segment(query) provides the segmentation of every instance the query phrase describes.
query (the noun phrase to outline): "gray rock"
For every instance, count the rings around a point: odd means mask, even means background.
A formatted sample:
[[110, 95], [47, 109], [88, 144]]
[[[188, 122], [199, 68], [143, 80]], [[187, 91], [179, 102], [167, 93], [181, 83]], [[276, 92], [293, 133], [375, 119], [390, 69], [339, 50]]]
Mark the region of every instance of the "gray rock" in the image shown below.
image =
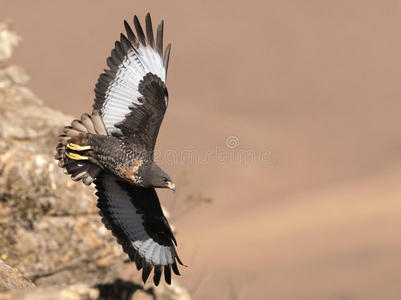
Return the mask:
[[1, 260], [0, 261], [0, 290], [2, 291], [18, 289], [25, 288], [31, 288], [35, 286], [32, 282], [27, 279], [19, 272], [11, 267], [7, 265]]
[[0, 256], [11, 266], [18, 269], [27, 277], [39, 285], [85, 283], [91, 285], [113, 280], [123, 265], [126, 257], [115, 240], [102, 224], [99, 216], [93, 189], [72, 181], [57, 165], [54, 159], [57, 136], [63, 128], [73, 118], [47, 107], [24, 85], [29, 78], [20, 67], [13, 66], [0, 68], [0, 224], [1, 228], [0, 241]]

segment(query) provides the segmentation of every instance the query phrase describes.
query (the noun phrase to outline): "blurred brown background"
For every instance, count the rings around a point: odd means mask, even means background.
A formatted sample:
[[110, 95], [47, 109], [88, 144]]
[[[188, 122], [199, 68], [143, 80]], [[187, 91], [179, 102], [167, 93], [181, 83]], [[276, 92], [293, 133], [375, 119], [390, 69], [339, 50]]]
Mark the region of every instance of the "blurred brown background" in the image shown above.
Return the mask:
[[[0, 19], [12, 19], [14, 29], [24, 38], [12, 61], [22, 66], [32, 78], [29, 87], [50, 106], [76, 116], [91, 109], [97, 77], [106, 65], [105, 60], [123, 28], [122, 21], [137, 14], [142, 21], [149, 10], [156, 24], [162, 17], [166, 23], [166, 40], [173, 44], [168, 81], [170, 104], [157, 144], [165, 168], [177, 180], [177, 194], [161, 192], [162, 203], [171, 208], [179, 244], [178, 250], [184, 262], [189, 265], [178, 280], [190, 290], [195, 299], [401, 299], [401, 128], [400, 124], [401, 98], [401, 1], [322, 1], [318, 0], [266, 1], [53, 1], [47, 0], [21, 1], [1, 0]], [[192, 208], [187, 198], [200, 194], [213, 199], [213, 203]], [[189, 159], [180, 156], [186, 149], [198, 155]]]

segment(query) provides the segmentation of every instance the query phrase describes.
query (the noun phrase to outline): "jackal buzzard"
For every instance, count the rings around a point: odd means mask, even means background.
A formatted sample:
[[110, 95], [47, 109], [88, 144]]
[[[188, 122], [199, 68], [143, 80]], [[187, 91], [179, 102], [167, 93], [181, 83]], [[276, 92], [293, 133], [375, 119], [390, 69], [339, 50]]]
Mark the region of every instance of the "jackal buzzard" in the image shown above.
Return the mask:
[[171, 269], [178, 275], [177, 261], [182, 264], [175, 249], [176, 239], [162, 211], [155, 188], [167, 188], [175, 190], [175, 186], [171, 179], [152, 159], [156, 140], [168, 103], [168, 93], [165, 85], [170, 52], [170, 43], [163, 52], [163, 20], [157, 27], [156, 39], [154, 39], [151, 17], [148, 13], [145, 20], [146, 28], [143, 30], [136, 15], [133, 20], [136, 33], [134, 33], [129, 24], [124, 20], [126, 35], [121, 34], [120, 41], [115, 41], [115, 46], [106, 62], [110, 68], [100, 75], [95, 90], [96, 96], [92, 114], [84, 114], [80, 120], [74, 120], [70, 126], [65, 127], [58, 144], [56, 157], [60, 166], [76, 181], [82, 180], [87, 186], [93, 182], [97, 188], [98, 206], [105, 225], [116, 237], [123, 249], [136, 264], [138, 270], [143, 269], [142, 278], [145, 283], [150, 273], [154, 269], [153, 282], [158, 286], [163, 270], [166, 283], [171, 283]]

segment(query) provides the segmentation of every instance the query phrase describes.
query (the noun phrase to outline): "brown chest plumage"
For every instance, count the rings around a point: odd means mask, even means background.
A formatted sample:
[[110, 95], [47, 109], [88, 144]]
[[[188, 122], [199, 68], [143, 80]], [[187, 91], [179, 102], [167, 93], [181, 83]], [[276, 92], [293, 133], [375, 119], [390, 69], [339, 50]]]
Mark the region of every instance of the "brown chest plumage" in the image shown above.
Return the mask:
[[120, 170], [121, 174], [124, 179], [137, 185], [141, 185], [143, 182], [143, 177], [141, 173], [142, 167], [144, 163], [143, 159], [138, 159], [132, 161], [125, 165], [122, 165]]

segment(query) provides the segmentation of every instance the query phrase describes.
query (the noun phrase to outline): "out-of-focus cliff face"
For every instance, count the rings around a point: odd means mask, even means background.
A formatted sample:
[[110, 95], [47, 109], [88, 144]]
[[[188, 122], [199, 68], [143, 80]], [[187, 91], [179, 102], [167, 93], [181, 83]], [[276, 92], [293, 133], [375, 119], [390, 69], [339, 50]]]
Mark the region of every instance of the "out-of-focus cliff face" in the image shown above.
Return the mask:
[[[81, 284], [77, 290], [88, 299], [120, 299], [112, 293], [127, 288], [136, 300], [156, 295], [152, 290], [144, 290], [140, 284], [115, 281], [116, 276], [124, 266], [126, 256], [114, 239], [101, 222], [96, 205], [93, 188], [89, 188], [80, 183], [75, 183], [58, 168], [54, 159], [56, 141], [62, 127], [70, 122], [73, 118], [47, 107], [24, 85], [30, 79], [19, 66], [7, 65], [6, 60], [11, 56], [13, 48], [21, 39], [4, 24], [0, 24], [0, 252], [0, 256], [5, 263], [19, 271], [38, 286], [48, 286], [46, 293], [60, 293], [59, 289], [48, 287], [52, 285], [68, 285]], [[158, 292], [157, 299], [165, 299], [166, 294], [171, 299], [188, 299], [186, 292], [176, 287], [172, 288], [162, 287]], [[19, 275], [14, 277], [23, 279], [21, 284], [0, 284], [1, 290], [33, 286], [29, 281]], [[2, 282], [15, 282], [3, 272], [0, 277]], [[23, 292], [13, 292], [12, 299], [23, 299]], [[41, 299], [39, 291], [36, 299]]]
[[[99, 219], [93, 195], [93, 189], [73, 182], [57, 166], [54, 160], [55, 142], [61, 129], [72, 118], [47, 107], [30, 91], [23, 85], [29, 78], [20, 67], [11, 65], [0, 69], [0, 222], [1, 229], [0, 246], [2, 258], [10, 265], [19, 269], [29, 278], [40, 284], [50, 284], [59, 282], [61, 277], [64, 283], [72, 283], [81, 282], [93, 284], [103, 280], [109, 280], [114, 277], [113, 267], [123, 265], [123, 255], [119, 247]], [[0, 53], [9, 53], [13, 43], [5, 42]], [[12, 33], [4, 34], [8, 30], [4, 26], [2, 36], [8, 36], [13, 40], [18, 40]]]
[[6, 61], [8, 59], [12, 56], [13, 51], [14, 47], [16, 47], [20, 41], [21, 40], [19, 36], [13, 31], [9, 29], [9, 26], [7, 22], [2, 22], [4, 23], [0, 23], [0, 62]]

